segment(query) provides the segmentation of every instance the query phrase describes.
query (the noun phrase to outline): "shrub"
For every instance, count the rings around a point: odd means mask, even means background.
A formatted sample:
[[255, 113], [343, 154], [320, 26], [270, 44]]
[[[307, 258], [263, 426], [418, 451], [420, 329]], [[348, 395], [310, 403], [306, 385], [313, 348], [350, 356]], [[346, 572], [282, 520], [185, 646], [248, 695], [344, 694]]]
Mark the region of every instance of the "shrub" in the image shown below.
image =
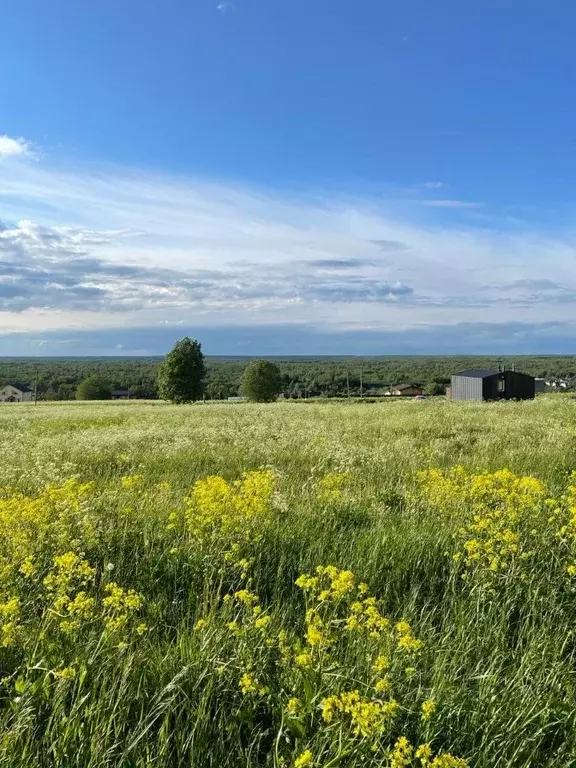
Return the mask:
[[276, 400], [281, 391], [282, 382], [280, 370], [277, 365], [269, 361], [263, 360], [254, 360], [246, 369], [243, 376], [242, 389], [245, 396], [250, 400], [254, 402], [272, 402]]
[[80, 383], [76, 392], [76, 399], [81, 400], [107, 400], [111, 398], [111, 387], [105, 380], [98, 376], [91, 376]]

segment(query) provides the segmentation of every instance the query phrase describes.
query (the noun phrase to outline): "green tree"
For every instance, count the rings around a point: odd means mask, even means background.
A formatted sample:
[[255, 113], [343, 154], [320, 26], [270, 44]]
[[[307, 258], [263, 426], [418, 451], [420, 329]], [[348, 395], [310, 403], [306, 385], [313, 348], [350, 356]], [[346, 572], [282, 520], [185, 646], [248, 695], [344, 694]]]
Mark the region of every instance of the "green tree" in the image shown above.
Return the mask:
[[166, 356], [164, 363], [160, 367], [158, 375], [159, 398], [180, 404], [196, 401], [202, 397], [204, 390], [204, 379], [206, 375], [206, 370], [201, 345], [198, 341], [186, 337], [175, 343], [172, 349]]
[[444, 395], [446, 392], [446, 385], [440, 382], [433, 382], [424, 388], [427, 395], [434, 396]]
[[108, 383], [99, 376], [94, 375], [87, 378], [80, 383], [76, 391], [76, 399], [81, 400], [106, 400], [111, 398], [111, 389]]
[[280, 371], [277, 365], [269, 361], [263, 360], [254, 360], [245, 370], [242, 381], [242, 390], [245, 396], [250, 400], [254, 402], [272, 402], [276, 400], [282, 389], [282, 379]]

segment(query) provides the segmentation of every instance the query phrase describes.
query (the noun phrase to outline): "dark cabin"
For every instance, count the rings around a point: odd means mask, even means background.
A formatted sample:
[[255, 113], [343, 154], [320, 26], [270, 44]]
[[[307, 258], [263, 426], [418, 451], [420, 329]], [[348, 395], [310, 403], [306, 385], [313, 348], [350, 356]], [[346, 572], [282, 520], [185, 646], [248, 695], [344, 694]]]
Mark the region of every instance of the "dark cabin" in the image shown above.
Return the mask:
[[511, 370], [470, 369], [451, 377], [451, 400], [516, 400], [533, 399], [535, 395], [535, 378], [529, 375]]
[[122, 399], [131, 399], [131, 394], [129, 389], [113, 389], [111, 393], [111, 399], [115, 400]]

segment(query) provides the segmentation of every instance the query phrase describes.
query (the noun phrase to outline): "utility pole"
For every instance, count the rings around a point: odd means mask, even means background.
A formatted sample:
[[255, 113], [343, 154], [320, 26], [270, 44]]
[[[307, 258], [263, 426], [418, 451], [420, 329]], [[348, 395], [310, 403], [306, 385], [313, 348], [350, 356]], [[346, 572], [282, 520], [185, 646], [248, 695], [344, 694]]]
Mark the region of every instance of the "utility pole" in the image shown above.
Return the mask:
[[361, 368], [360, 373], [360, 398], [364, 397], [363, 396], [363, 373]]
[[349, 372], [347, 369], [347, 375], [346, 379], [347, 385], [347, 397], [350, 398], [350, 394], [349, 377]]
[[36, 366], [35, 379], [35, 390], [34, 395], [35, 401], [35, 405], [37, 405], [38, 401], [38, 366]]

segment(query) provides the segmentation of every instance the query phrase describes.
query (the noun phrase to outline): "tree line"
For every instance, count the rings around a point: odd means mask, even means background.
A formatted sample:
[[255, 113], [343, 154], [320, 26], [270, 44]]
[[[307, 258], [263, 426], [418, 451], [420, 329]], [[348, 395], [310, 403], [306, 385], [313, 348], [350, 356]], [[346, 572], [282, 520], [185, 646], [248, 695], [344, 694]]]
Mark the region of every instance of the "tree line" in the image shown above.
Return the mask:
[[[461, 370], [474, 367], [497, 368], [499, 358], [486, 356], [418, 357], [293, 357], [269, 358], [279, 369], [281, 380], [280, 393], [289, 398], [381, 396], [390, 386], [402, 383], [411, 383], [423, 386], [428, 394], [441, 394], [451, 375]], [[96, 376], [111, 389], [129, 389], [132, 397], [150, 399], [159, 398], [159, 370], [163, 360], [159, 357], [133, 358], [5, 358], [0, 361], [0, 386], [10, 383], [34, 388], [37, 380], [39, 400], [74, 400], [79, 386], [85, 379]], [[242, 395], [242, 377], [251, 360], [247, 358], [207, 356], [204, 361], [206, 375], [203, 381], [203, 395], [211, 400]], [[576, 358], [572, 356], [524, 356], [504, 358], [504, 363], [526, 373], [545, 378], [574, 379], [576, 375]]]
[[[198, 341], [186, 337], [176, 343], [158, 369], [157, 381], [158, 397], [176, 404], [191, 403], [206, 397], [205, 388], [207, 371], [201, 345]], [[242, 376], [241, 390], [246, 399], [256, 402], [273, 402], [281, 394], [282, 378], [278, 366], [271, 361], [263, 360], [254, 360], [245, 369]], [[76, 398], [82, 400], [109, 400], [113, 392], [103, 376], [92, 375], [80, 383], [76, 392]]]

